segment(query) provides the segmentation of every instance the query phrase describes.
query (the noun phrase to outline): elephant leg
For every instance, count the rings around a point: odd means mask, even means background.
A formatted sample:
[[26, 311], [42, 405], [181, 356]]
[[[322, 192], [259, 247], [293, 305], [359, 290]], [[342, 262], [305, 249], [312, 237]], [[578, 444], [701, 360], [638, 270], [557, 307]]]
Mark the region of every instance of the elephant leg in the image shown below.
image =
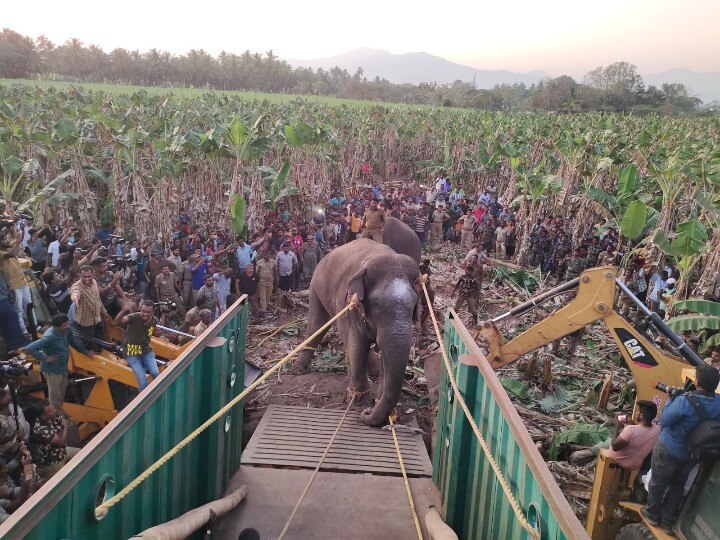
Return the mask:
[[342, 337], [345, 344], [350, 382], [350, 387], [352, 391], [362, 393], [356, 397], [355, 404], [362, 405], [366, 405], [374, 403], [368, 376], [368, 369], [370, 346], [369, 339], [358, 332], [351, 331], [346, 335]]
[[388, 423], [388, 417], [398, 402], [400, 397], [406, 366], [407, 366], [408, 358], [403, 362], [401, 359], [393, 358], [389, 360], [383, 353], [382, 395], [373, 408], [367, 408], [361, 414], [360, 418], [362, 422], [370, 426], [381, 426]]
[[[310, 336], [331, 319], [327, 312], [321, 303], [314, 290], [311, 289], [309, 295], [309, 308], [308, 317], [307, 336]], [[329, 327], [311, 341], [306, 348], [300, 351], [291, 371], [294, 374], [307, 374], [310, 370], [310, 364], [315, 352], [315, 348], [320, 344]]]

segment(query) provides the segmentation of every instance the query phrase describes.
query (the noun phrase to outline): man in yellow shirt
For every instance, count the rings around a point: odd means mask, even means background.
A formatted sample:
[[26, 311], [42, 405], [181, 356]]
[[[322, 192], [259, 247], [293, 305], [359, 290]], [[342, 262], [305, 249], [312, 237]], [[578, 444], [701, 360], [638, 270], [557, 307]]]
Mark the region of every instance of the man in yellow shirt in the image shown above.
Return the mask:
[[[31, 260], [19, 257], [22, 247], [21, 243], [22, 239], [22, 235], [18, 235], [12, 242], [5, 234], [0, 239], [0, 269], [4, 274], [10, 289], [14, 290], [15, 300], [14, 305], [22, 332], [27, 335], [28, 331], [24, 319], [24, 315], [28, 307], [32, 305], [32, 299], [29, 285], [26, 281], [23, 272], [23, 267], [30, 267], [32, 264]], [[31, 310], [27, 316], [35, 318]], [[33, 319], [30, 323], [33, 329], [35, 325]]]

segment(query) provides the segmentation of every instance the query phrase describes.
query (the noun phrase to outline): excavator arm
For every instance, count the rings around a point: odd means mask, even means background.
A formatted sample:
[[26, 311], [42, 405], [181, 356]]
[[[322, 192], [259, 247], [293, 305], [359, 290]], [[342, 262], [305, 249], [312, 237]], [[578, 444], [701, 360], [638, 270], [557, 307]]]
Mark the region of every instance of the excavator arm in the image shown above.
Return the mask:
[[[597, 321], [603, 321], [617, 345], [636, 382], [638, 398], [654, 401], [660, 408], [665, 402], [666, 394], [655, 389], [655, 383], [660, 382], [672, 386], [682, 386], [692, 367], [704, 362], [685, 344], [683, 340], [671, 331], [658, 315], [649, 311], [617, 277], [617, 268], [610, 266], [588, 269], [578, 278], [549, 291], [493, 319], [480, 323], [479, 334], [485, 338], [488, 352], [487, 357], [493, 368], [497, 369], [515, 361], [525, 354], [560, 339]], [[506, 318], [523, 313], [561, 294], [571, 291], [577, 287], [577, 294], [570, 302], [508, 342], [503, 339], [497, 323]], [[671, 342], [682, 356], [676, 356], [659, 349], [629, 322], [615, 311], [613, 307], [618, 288], [640, 308], [657, 330]]]

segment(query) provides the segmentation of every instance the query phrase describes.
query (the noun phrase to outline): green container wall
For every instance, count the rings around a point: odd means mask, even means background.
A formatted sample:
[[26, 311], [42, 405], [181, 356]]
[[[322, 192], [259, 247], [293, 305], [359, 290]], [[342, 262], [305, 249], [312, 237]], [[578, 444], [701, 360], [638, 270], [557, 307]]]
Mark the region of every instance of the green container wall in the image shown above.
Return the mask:
[[[567, 502], [526, 430], [522, 421], [496, 375], [456, 314], [450, 310], [445, 323], [444, 343], [450, 359], [458, 386], [481, 432], [520, 505], [531, 522], [538, 515], [542, 539], [589, 538]], [[437, 430], [433, 460], [433, 480], [440, 491], [443, 517], [463, 540], [515, 539], [530, 538], [516, 517], [511, 506], [454, 394], [447, 373], [444, 368], [438, 404]]]
[[[126, 539], [147, 528], [167, 521], [222, 495], [228, 480], [240, 463], [242, 426], [242, 406], [236, 406], [228, 415], [229, 423], [227, 432], [225, 419], [215, 423], [113, 508], [99, 522], [94, 519], [95, 500], [102, 481], [108, 474], [115, 478], [117, 492], [243, 390], [248, 305], [243, 297], [221, 316], [199, 340], [168, 367], [152, 385], [129, 405], [84, 448], [71, 462], [0, 527], [0, 538], [20, 538], [49, 540], [66, 539]], [[236, 374], [234, 387], [229, 384], [232, 371]]]

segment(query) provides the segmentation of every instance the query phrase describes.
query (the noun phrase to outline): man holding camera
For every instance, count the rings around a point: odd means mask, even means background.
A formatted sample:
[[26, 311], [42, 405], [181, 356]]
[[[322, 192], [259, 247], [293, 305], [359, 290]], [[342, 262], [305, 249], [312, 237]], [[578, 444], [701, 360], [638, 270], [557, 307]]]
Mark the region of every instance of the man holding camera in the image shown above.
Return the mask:
[[696, 462], [692, 460], [687, 443], [689, 434], [701, 423], [701, 418], [695, 408], [700, 407], [709, 420], [716, 420], [720, 418], [720, 397], [715, 392], [720, 382], [720, 372], [712, 366], [704, 365], [696, 368], [696, 391], [669, 398], [663, 409], [660, 417], [661, 433], [652, 454], [652, 472], [649, 487], [647, 504], [641, 512], [651, 526], [660, 526], [670, 535], [677, 518], [677, 511], [683, 496], [685, 482], [690, 471]]
[[132, 308], [127, 307], [120, 311], [115, 320], [116, 324], [126, 326], [126, 331], [123, 346], [124, 357], [135, 375], [141, 391], [147, 387], [149, 383], [146, 372], [156, 378], [159, 374], [157, 361], [151, 345], [151, 337], [158, 322], [154, 314], [154, 303], [149, 300], [143, 300], [139, 312], [130, 313]]
[[52, 327], [44, 333], [42, 337], [26, 347], [25, 351], [40, 362], [40, 371], [46, 379], [48, 390], [48, 401], [58, 410], [62, 409], [68, 382], [68, 363], [71, 346], [83, 354], [87, 353], [84, 343], [74, 335], [71, 329], [68, 316], [62, 312], [52, 317]]
[[115, 316], [121, 310], [125, 294], [120, 284], [123, 273], [119, 272], [114, 273], [108, 269], [108, 260], [104, 257], [99, 257], [91, 262], [94, 272], [94, 278], [97, 284], [99, 290], [99, 294], [104, 307], [111, 316]]
[[186, 311], [183, 300], [180, 296], [180, 292], [175, 273], [171, 270], [171, 264], [168, 262], [162, 266], [162, 272], [156, 276], [154, 284], [156, 291], [156, 295], [159, 302], [170, 302], [175, 304], [175, 309], [179, 317], [185, 318]]

